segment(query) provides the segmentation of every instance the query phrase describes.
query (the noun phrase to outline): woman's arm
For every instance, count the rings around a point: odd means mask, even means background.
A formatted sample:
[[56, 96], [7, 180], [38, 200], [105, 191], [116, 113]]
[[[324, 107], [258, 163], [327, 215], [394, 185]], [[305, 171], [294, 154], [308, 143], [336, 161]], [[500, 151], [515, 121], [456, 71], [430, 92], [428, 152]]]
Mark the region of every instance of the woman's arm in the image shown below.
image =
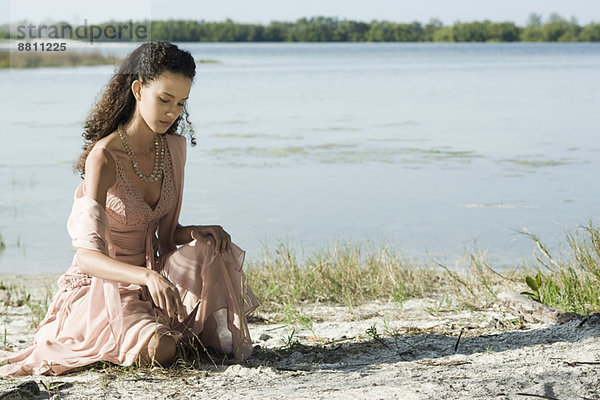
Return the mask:
[[157, 274], [156, 272], [149, 269], [118, 261], [98, 251], [82, 248], [77, 248], [77, 256], [79, 269], [84, 273], [102, 279], [124, 283], [132, 283], [140, 285], [146, 285], [150, 281], [152, 273]]
[[[132, 283], [147, 286], [151, 296], [157, 306], [166, 310], [170, 316], [175, 316], [175, 310], [179, 316], [183, 308], [179, 295], [175, 286], [162, 275], [155, 271], [116, 260], [102, 252], [83, 248], [77, 248], [77, 256], [79, 268], [83, 273], [102, 279], [124, 283]], [[86, 189], [86, 195], [96, 200], [103, 208], [106, 204], [106, 195], [108, 190], [114, 183], [116, 175], [116, 163], [105, 149], [100, 148], [91, 150], [86, 160], [84, 185]]]
[[231, 238], [229, 234], [219, 225], [208, 225], [204, 226], [200, 225], [195, 225], [183, 226], [178, 224], [175, 230], [174, 237], [175, 243], [178, 245], [187, 243], [193, 240], [206, 240], [206, 245], [211, 245], [211, 236], [215, 243], [215, 254], [218, 255], [230, 250]]
[[191, 225], [189, 226], [184, 226], [178, 223], [174, 233], [174, 240], [176, 245], [182, 245], [187, 243], [193, 240], [191, 232], [196, 226]]

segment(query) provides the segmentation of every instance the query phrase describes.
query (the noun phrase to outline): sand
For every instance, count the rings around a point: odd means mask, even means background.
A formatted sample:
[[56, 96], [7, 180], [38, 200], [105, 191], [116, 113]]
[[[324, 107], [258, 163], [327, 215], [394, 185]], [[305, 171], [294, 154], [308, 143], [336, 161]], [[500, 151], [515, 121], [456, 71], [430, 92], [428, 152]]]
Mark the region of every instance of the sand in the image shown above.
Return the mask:
[[[55, 377], [40, 376], [0, 379], [0, 399], [14, 398], [25, 391], [7, 391], [34, 379], [41, 391], [35, 398], [89, 399], [243, 399], [532, 399], [600, 399], [600, 378], [596, 372], [600, 362], [600, 314], [560, 324], [525, 323], [496, 305], [484, 310], [454, 311], [441, 299], [416, 299], [401, 303], [374, 302], [350, 310], [346, 307], [317, 304], [302, 304], [302, 314], [312, 317], [312, 330], [309, 323], [293, 325], [269, 322], [275, 317], [258, 309], [251, 320], [250, 329], [256, 348], [253, 358], [240, 364], [214, 357], [212, 364], [208, 356], [198, 368], [175, 372], [159, 368], [129, 372], [107, 371], [83, 371]], [[30, 327], [31, 313], [28, 306], [4, 306], [2, 313], [7, 345], [24, 348], [31, 340], [33, 331]], [[23, 278], [12, 276], [13, 282], [20, 282], [37, 295], [43, 295], [43, 282], [48, 282], [48, 276]]]

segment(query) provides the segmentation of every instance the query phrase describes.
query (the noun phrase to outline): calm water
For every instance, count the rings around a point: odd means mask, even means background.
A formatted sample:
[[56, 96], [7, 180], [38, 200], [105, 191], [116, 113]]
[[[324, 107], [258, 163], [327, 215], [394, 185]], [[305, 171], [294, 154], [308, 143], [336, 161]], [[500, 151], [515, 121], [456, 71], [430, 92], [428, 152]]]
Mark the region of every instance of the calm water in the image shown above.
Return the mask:
[[[533, 243], [515, 231], [526, 227], [554, 247], [564, 240], [564, 234], [600, 212], [599, 158], [600, 154], [600, 45], [588, 44], [182, 44], [197, 58], [219, 60], [220, 64], [200, 64], [188, 105], [199, 145], [188, 150], [183, 211], [180, 220], [184, 224], [222, 224], [250, 259], [259, 259], [263, 243], [291, 242], [306, 252], [332, 244], [335, 239], [357, 242], [387, 240], [405, 253], [420, 258], [435, 257], [452, 265], [466, 248], [486, 249], [494, 265], [514, 263], [530, 256]], [[74, 252], [65, 226], [79, 179], [70, 166], [80, 153], [82, 122], [113, 71], [112, 66], [0, 71], [0, 196], [0, 232], [7, 246], [0, 258], [0, 272], [59, 272], [68, 267]], [[103, 48], [104, 52], [123, 55], [134, 47], [121, 45]]]

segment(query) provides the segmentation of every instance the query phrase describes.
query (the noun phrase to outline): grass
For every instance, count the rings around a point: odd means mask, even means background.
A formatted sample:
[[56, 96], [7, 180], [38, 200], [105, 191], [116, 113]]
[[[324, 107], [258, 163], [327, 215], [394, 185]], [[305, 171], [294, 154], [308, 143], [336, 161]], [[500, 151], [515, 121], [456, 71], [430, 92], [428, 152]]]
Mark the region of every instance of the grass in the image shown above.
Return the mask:
[[500, 290], [510, 286], [519, 286], [519, 275], [524, 279], [524, 273], [517, 270], [501, 275], [487, 264], [484, 253], [475, 252], [461, 260], [461, 269], [451, 268], [439, 263], [425, 264], [404, 257], [390, 245], [356, 244], [335, 242], [332, 246], [315, 252], [301, 261], [293, 247], [285, 243], [278, 243], [274, 252], [265, 249], [261, 260], [248, 265], [245, 271], [254, 292], [262, 303], [261, 309], [282, 315], [284, 322], [290, 322], [290, 317], [301, 303], [317, 303], [340, 304], [352, 308], [370, 301], [380, 300], [402, 302], [411, 298], [440, 297], [452, 294], [452, 307], [477, 308], [489, 307]]
[[45, 284], [43, 293], [38, 293], [34, 295], [23, 285], [7, 284], [0, 282], [0, 302], [6, 307], [17, 307], [26, 306], [30, 311], [30, 316], [29, 327], [33, 329], [36, 328], [45, 316], [51, 299], [53, 294], [50, 284]]
[[[0, 68], [27, 68], [50, 67], [63, 67], [84, 66], [107, 65], [115, 65], [121, 58], [111, 55], [104, 55], [96, 51], [91, 52], [63, 51], [31, 51], [27, 52], [23, 51], [13, 51], [12, 56], [8, 50], [0, 51]], [[220, 64], [220, 61], [211, 59], [195, 59], [196, 62], [202, 64]]]
[[399, 160], [408, 165], [427, 165], [438, 162], [468, 163], [475, 159], [484, 158], [484, 156], [472, 151], [457, 151], [449, 149], [426, 149], [411, 147], [383, 147], [363, 149], [354, 143], [343, 144], [335, 143], [326, 143], [317, 145], [273, 147], [242, 146], [226, 147], [210, 149], [208, 154], [220, 157], [229, 157], [242, 155], [262, 159], [282, 159], [296, 157], [309, 158], [319, 162], [328, 163], [336, 163], [341, 162], [346, 163], [374, 162], [391, 163]]
[[564, 159], [558, 160], [542, 160], [520, 159], [508, 159], [504, 160], [499, 160], [499, 162], [503, 162], [510, 163], [520, 166], [535, 168], [551, 167], [558, 166], [566, 165], [570, 163], [569, 161]]
[[408, 259], [389, 245], [338, 243], [313, 253], [301, 260], [296, 250], [290, 244], [278, 243], [273, 251], [265, 248], [262, 259], [246, 266], [246, 274], [255, 294], [260, 299], [262, 311], [273, 312], [276, 320], [310, 329], [312, 322], [309, 316], [303, 314], [301, 305], [307, 303], [321, 303], [343, 305], [351, 308], [375, 300], [402, 302], [412, 298], [438, 298], [439, 306], [429, 311], [436, 315], [442, 310], [469, 309], [473, 310], [484, 309], [496, 303], [498, 293], [504, 290], [512, 290], [528, 294], [541, 303], [570, 312], [586, 315], [600, 311], [600, 229], [590, 221], [587, 226], [578, 227], [574, 233], [567, 234], [568, 253], [555, 258], [537, 236], [527, 231], [520, 232], [530, 239], [537, 250], [536, 257], [529, 263], [500, 271], [489, 264], [485, 253], [476, 250], [467, 253], [453, 267], [434, 261], [424, 263]]
[[589, 220], [588, 225], [577, 228], [574, 233], [567, 234], [567, 240], [569, 251], [566, 255], [553, 256], [539, 238], [531, 232], [522, 232], [534, 242], [537, 248], [537, 263], [535, 276], [529, 275], [527, 281], [530, 296], [541, 303], [567, 311], [585, 315], [600, 311], [600, 230]]
[[211, 64], [221, 64], [222, 62], [218, 60], [212, 59], [196, 59], [194, 60], [196, 63]]
[[403, 298], [422, 295], [427, 291], [428, 281], [437, 279], [426, 270], [419, 271], [418, 277], [414, 276], [416, 271], [410, 262], [401, 258], [386, 247], [374, 249], [342, 243], [313, 253], [304, 260], [300, 260], [296, 250], [290, 244], [279, 242], [274, 250], [264, 248], [262, 260], [248, 265], [246, 269], [246, 274], [255, 292], [264, 306], [275, 311], [289, 310], [292, 305], [302, 302], [322, 302], [342, 304], [352, 307], [370, 300], [385, 298]]
[[0, 51], [0, 68], [27, 68], [50, 67], [65, 67], [82, 66], [105, 65], [113, 65], [120, 60], [115, 56], [106, 56], [98, 52], [77, 52], [73, 51], [55, 52], [32, 51], [30, 52], [13, 52], [11, 57], [10, 51]]

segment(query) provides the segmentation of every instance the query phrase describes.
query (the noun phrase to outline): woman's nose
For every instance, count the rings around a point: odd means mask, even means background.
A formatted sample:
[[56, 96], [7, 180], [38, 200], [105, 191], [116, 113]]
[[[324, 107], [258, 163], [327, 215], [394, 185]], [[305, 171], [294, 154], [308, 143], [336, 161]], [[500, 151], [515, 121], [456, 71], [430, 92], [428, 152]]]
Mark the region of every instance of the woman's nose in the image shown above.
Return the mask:
[[171, 119], [173, 119], [173, 117], [175, 117], [179, 115], [179, 111], [177, 106], [172, 106], [171, 108], [170, 106], [167, 112], [167, 116]]

